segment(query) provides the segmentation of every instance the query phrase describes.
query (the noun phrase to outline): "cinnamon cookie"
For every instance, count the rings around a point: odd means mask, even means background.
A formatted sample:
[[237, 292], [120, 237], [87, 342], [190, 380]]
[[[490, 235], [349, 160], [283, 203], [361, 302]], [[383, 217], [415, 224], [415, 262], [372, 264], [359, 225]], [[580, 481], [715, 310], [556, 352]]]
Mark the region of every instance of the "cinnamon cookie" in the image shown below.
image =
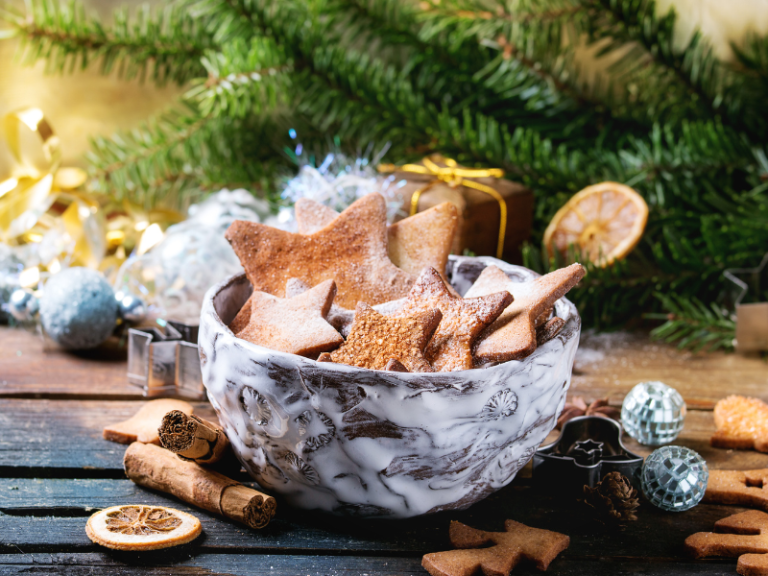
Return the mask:
[[254, 289], [282, 297], [287, 279], [296, 277], [313, 287], [326, 280], [335, 280], [338, 290], [337, 303], [346, 308], [354, 308], [359, 301], [377, 304], [397, 299], [406, 295], [415, 279], [392, 263], [387, 253], [386, 207], [384, 198], [375, 192], [355, 202], [329, 225], [311, 235], [293, 234], [258, 223], [237, 220], [230, 226], [225, 235], [238, 256]]
[[514, 298], [513, 303], [505, 309], [496, 321], [481, 334], [474, 352], [476, 360], [481, 363], [519, 360], [531, 354], [537, 347], [536, 320], [559, 299], [563, 296], [585, 276], [584, 267], [577, 263], [552, 272], [529, 282], [512, 282], [503, 271], [493, 265], [486, 267], [465, 296], [465, 298], [484, 296], [503, 290], [510, 292]]
[[249, 299], [250, 320], [247, 326], [240, 332], [236, 334], [237, 337], [267, 348], [284, 352], [306, 356], [312, 356], [335, 348], [343, 342], [341, 335], [325, 320], [336, 292], [334, 280], [327, 280], [311, 289], [293, 297], [284, 299], [256, 290]]
[[366, 304], [360, 302], [355, 311], [355, 319], [346, 342], [328, 357], [329, 361], [376, 370], [394, 369], [391, 360], [396, 359], [410, 372], [433, 372], [432, 368], [424, 356], [424, 350], [442, 318], [441, 312], [437, 309], [418, 312], [409, 317], [394, 317], [382, 315]]
[[[388, 227], [388, 252], [390, 260], [397, 266], [409, 274], [417, 275], [427, 266], [431, 266], [442, 273], [445, 269], [458, 223], [458, 215], [456, 207], [451, 202], [446, 202], [395, 223]], [[295, 203], [295, 214], [298, 232], [302, 234], [310, 234], [316, 232], [331, 223], [339, 214], [335, 211], [311, 199], [301, 198]]]
[[406, 317], [415, 313], [437, 308], [442, 314], [442, 319], [425, 352], [425, 356], [436, 371], [449, 371], [473, 369], [472, 346], [482, 330], [493, 322], [513, 300], [512, 295], [505, 290], [485, 296], [474, 298], [462, 298], [451, 293], [440, 275], [434, 268], [429, 267], [424, 269], [406, 298], [405, 303], [396, 315]]

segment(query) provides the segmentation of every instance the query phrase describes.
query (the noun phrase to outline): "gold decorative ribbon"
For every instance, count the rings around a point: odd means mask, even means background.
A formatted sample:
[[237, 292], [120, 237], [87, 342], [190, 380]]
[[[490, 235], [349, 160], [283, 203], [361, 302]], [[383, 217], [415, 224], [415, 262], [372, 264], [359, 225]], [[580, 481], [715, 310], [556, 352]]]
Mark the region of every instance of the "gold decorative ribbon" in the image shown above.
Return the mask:
[[118, 267], [132, 251], [143, 252], [161, 240], [167, 226], [185, 219], [180, 213], [161, 209], [148, 211], [126, 202], [117, 203], [105, 197], [91, 195], [82, 190], [88, 176], [81, 168], [60, 167], [62, 152], [61, 143], [41, 110], [36, 108], [25, 108], [8, 113], [3, 119], [3, 137], [12, 157], [10, 176], [0, 180], [0, 241], [13, 245], [39, 243], [52, 231], [61, 250], [37, 250], [41, 262], [29, 270], [29, 278], [40, 278], [40, 268], [55, 274], [61, 267], [77, 265], [99, 268], [108, 275]]
[[387, 173], [398, 171], [435, 176], [434, 179], [414, 192], [411, 198], [410, 215], [418, 213], [418, 206], [421, 195], [440, 182], [446, 183], [453, 188], [462, 186], [474, 189], [488, 194], [498, 202], [500, 210], [500, 222], [497, 245], [496, 257], [502, 259], [507, 221], [507, 208], [505, 200], [497, 190], [472, 179], [489, 177], [501, 179], [504, 175], [504, 171], [498, 168], [482, 169], [471, 169], [458, 166], [454, 159], [434, 156], [432, 157], [446, 165], [441, 167], [428, 157], [422, 158], [423, 165], [417, 164], [407, 164], [400, 166], [392, 164], [379, 164], [378, 172]]

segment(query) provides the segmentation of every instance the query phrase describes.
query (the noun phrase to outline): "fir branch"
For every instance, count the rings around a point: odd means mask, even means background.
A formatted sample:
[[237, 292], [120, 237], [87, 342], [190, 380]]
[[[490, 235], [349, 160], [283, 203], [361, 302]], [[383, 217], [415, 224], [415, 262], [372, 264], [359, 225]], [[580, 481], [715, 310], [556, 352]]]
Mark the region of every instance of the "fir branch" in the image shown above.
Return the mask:
[[738, 61], [742, 67], [742, 70], [751, 75], [758, 78], [764, 83], [768, 83], [768, 36], [761, 36], [755, 33], [750, 33], [746, 38], [742, 47], [732, 42], [731, 46]]
[[676, 15], [672, 7], [665, 15], [657, 16], [654, 0], [579, 0], [588, 10], [588, 17], [579, 21], [581, 26], [595, 42], [602, 42], [601, 55], [621, 51], [626, 53], [611, 67], [610, 72], [631, 89], [625, 94], [621, 114], [637, 115], [644, 107], [647, 111], [646, 119], [653, 122], [663, 121], [673, 125], [683, 120], [704, 120], [720, 117], [736, 128], [750, 135], [753, 141], [762, 142], [764, 132], [768, 126], [764, 116], [754, 113], [761, 106], [764, 90], [756, 89], [749, 80], [716, 58], [711, 47], [697, 30], [682, 49], [675, 48], [675, 28]]
[[195, 146], [189, 147], [193, 154], [191, 158], [182, 158], [177, 153], [177, 148], [199, 135], [210, 118], [203, 117], [194, 109], [181, 110], [172, 110], [147, 123], [143, 126], [127, 133], [114, 135], [110, 138], [96, 138], [92, 140], [92, 150], [88, 158], [91, 165], [92, 186], [95, 192], [108, 192], [118, 198], [128, 197], [140, 204], [154, 204], [159, 196], [158, 183], [176, 183], [192, 177], [194, 164], [188, 160], [200, 160]]
[[244, 40], [237, 39], [225, 45], [217, 52], [210, 52], [203, 58], [202, 62], [208, 74], [208, 78], [195, 81], [185, 97], [198, 103], [202, 115], [227, 115], [233, 118], [242, 118], [248, 115], [262, 115], [287, 103], [290, 90], [290, 80], [287, 76], [293, 69], [292, 63], [282, 50], [270, 40], [256, 38], [251, 41], [249, 46]]
[[153, 14], [146, 4], [133, 14], [125, 10], [116, 11], [112, 28], [106, 28], [97, 20], [86, 16], [82, 5], [75, 0], [63, 5], [56, 0], [32, 0], [25, 16], [8, 8], [0, 9], [0, 18], [9, 23], [15, 35], [21, 39], [20, 57], [24, 64], [31, 65], [41, 59], [45, 60], [47, 73], [72, 71], [78, 68], [84, 69], [98, 61], [101, 73], [108, 74], [116, 71], [119, 77], [127, 79], [138, 77], [143, 81], [149, 76], [155, 83], [162, 85], [169, 81], [181, 84], [201, 73], [200, 57], [213, 43], [206, 29], [182, 10], [173, 6]]
[[279, 141], [274, 138], [282, 133], [287, 141], [287, 130], [279, 117], [256, 117], [240, 121], [225, 116], [201, 115], [200, 110], [189, 104], [185, 108], [170, 110], [132, 131], [94, 140], [89, 158], [91, 166], [92, 187], [95, 192], [107, 193], [118, 199], [126, 198], [141, 205], [151, 206], [182, 195], [196, 195], [222, 185], [229, 186], [237, 184], [254, 191], [259, 190], [268, 196], [274, 193], [271, 183], [278, 169], [288, 163], [276, 150]]
[[696, 352], [703, 350], [732, 349], [735, 336], [735, 321], [728, 312], [715, 304], [707, 305], [695, 298], [690, 299], [672, 294], [657, 293], [655, 296], [659, 299], [667, 313], [646, 313], [645, 318], [657, 320], [665, 320], [664, 324], [656, 328], [651, 332], [651, 336], [656, 339], [671, 343], [677, 342], [680, 349], [690, 349]]

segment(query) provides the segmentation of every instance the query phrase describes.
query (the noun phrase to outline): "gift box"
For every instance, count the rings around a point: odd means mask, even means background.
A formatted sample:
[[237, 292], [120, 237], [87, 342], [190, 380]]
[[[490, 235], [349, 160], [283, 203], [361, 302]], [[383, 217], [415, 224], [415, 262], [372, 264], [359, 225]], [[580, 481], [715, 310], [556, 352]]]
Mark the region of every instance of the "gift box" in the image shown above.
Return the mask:
[[378, 169], [384, 173], [393, 173], [396, 179], [406, 182], [398, 189], [404, 202], [400, 213], [406, 216], [420, 212], [447, 201], [453, 203], [458, 208], [459, 222], [452, 252], [458, 255], [468, 253], [494, 256], [509, 262], [521, 262], [521, 245], [530, 236], [533, 219], [533, 192], [521, 184], [503, 178], [504, 174], [500, 169], [473, 169], [459, 165], [452, 159], [434, 154], [415, 164], [407, 164], [402, 166], [382, 165]]

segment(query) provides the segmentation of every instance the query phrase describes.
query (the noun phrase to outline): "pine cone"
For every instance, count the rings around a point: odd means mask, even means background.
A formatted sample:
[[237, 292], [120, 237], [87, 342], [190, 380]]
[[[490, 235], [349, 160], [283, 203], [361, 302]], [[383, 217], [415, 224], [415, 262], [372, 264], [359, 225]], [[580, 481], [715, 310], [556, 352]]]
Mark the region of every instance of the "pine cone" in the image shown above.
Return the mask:
[[579, 396], [574, 396], [571, 401], [566, 403], [556, 425], [556, 429], [561, 429], [564, 424], [573, 418], [581, 416], [600, 416], [620, 421], [621, 414], [619, 409], [615, 407], [609, 406], [607, 399], [596, 400], [587, 405], [584, 399]]
[[626, 522], [637, 520], [636, 511], [639, 506], [638, 492], [631, 484], [628, 478], [619, 472], [615, 471], [608, 473], [594, 488], [584, 485], [584, 492], [585, 498], [583, 502], [593, 509], [596, 519], [602, 523], [615, 525], [623, 528]]

